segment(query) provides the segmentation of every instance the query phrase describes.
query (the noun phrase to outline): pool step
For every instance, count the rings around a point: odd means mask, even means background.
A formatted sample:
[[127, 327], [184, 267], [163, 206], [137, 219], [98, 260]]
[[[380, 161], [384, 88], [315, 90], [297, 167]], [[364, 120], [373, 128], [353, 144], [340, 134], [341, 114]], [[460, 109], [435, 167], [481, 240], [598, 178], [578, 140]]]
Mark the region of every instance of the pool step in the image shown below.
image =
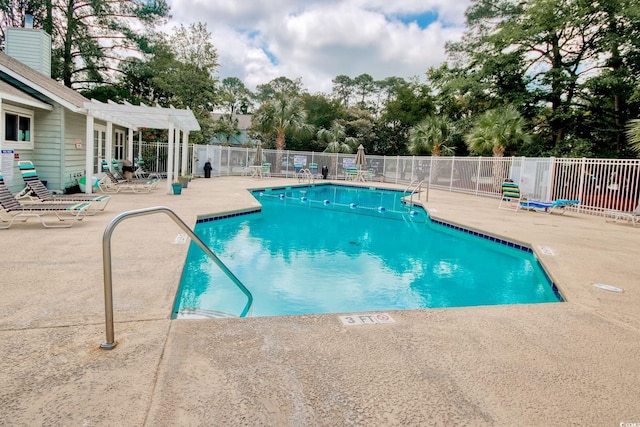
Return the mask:
[[175, 319], [195, 319], [218, 318], [237, 318], [238, 316], [233, 314], [220, 311], [216, 310], [203, 309], [197, 308], [185, 308], [178, 312]]

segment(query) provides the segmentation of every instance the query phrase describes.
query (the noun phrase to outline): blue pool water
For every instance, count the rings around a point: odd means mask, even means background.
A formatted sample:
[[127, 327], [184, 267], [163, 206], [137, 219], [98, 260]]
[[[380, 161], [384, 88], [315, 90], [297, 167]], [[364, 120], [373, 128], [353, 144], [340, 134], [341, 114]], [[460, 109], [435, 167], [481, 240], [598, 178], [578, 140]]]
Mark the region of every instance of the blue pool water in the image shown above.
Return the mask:
[[[263, 206], [262, 211], [197, 224], [195, 231], [254, 295], [251, 316], [262, 316], [413, 309], [418, 308], [557, 302], [563, 300], [529, 249], [516, 248], [431, 221], [422, 209], [412, 209], [402, 204], [402, 192], [331, 185], [309, 186], [278, 189], [253, 193]], [[190, 247], [174, 309], [175, 318], [225, 313], [239, 315], [248, 299], [192, 242]]]

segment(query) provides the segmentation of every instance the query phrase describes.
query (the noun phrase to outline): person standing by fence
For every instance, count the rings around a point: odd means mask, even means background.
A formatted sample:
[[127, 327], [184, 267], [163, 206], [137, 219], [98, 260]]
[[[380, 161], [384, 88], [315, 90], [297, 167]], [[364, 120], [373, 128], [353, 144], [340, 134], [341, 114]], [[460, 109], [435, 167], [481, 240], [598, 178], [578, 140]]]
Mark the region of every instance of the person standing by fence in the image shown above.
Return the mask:
[[204, 174], [205, 178], [209, 178], [211, 177], [211, 173], [212, 167], [210, 159], [205, 163], [204, 168]]

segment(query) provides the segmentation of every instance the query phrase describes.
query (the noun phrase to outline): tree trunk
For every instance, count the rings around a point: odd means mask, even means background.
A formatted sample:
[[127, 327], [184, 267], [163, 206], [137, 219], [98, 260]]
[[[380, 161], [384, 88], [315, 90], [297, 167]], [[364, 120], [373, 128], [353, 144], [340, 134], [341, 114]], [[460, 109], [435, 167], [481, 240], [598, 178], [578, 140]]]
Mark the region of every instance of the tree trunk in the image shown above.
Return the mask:
[[64, 43], [62, 75], [64, 85], [70, 88], [72, 83], [73, 59], [71, 54], [73, 35], [77, 24], [74, 16], [75, 0], [68, 0], [66, 15], [67, 21], [67, 27], [64, 39]]

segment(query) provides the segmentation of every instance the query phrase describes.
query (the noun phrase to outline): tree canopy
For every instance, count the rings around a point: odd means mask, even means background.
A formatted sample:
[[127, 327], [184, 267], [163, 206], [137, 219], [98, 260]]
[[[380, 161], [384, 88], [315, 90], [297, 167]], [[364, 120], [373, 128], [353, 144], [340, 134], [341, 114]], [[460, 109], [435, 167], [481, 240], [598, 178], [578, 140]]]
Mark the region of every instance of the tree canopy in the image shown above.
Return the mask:
[[[424, 79], [389, 76], [378, 80], [366, 72], [356, 76], [339, 75], [334, 78], [331, 93], [308, 93], [301, 79], [281, 76], [249, 90], [238, 77], [217, 78], [218, 55], [205, 24], [178, 25], [171, 35], [155, 32], [157, 25], [170, 18], [166, 0], [7, 0], [0, 3], [0, 19], [3, 25], [21, 25], [26, 7], [34, 11], [35, 25], [52, 34], [54, 77], [96, 99], [192, 108], [203, 129], [193, 140], [206, 143], [219, 134], [232, 135], [235, 114], [253, 114], [253, 136], [280, 149], [323, 150], [331, 143], [349, 141], [353, 148], [361, 143], [369, 154], [447, 154], [449, 148], [457, 154], [613, 157], [638, 156], [640, 101], [640, 3], [635, 0], [602, 0], [596, 3], [579, 0], [476, 0], [466, 10], [467, 27], [461, 41], [447, 44], [448, 61], [425, 71]], [[216, 123], [210, 119], [213, 111], [226, 113], [226, 119]]]

